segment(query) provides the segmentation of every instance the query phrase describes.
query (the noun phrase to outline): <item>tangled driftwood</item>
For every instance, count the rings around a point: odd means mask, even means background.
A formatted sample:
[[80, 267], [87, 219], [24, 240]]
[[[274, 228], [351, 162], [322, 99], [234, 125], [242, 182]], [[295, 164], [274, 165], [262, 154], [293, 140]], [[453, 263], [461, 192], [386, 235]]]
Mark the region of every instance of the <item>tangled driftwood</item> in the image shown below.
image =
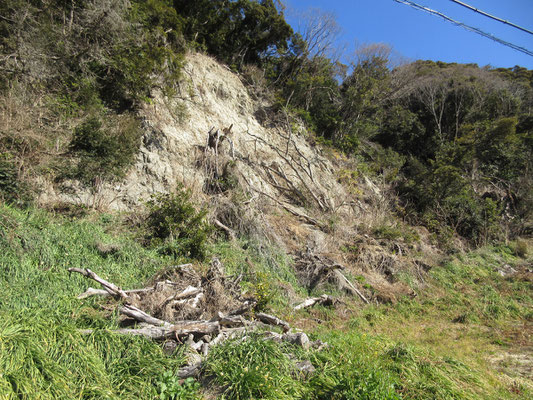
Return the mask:
[[[174, 267], [176, 272], [187, 278], [186, 283], [196, 283], [196, 286], [188, 285], [183, 289], [177, 289], [185, 285], [167, 279], [158, 281], [148, 288], [125, 290], [99, 276], [89, 269], [71, 268], [67, 271], [78, 273], [99, 283], [103, 289], [90, 288], [78, 297], [82, 299], [92, 296], [113, 297], [121, 301], [118, 310], [120, 314], [136, 322], [136, 326], [112, 330], [116, 334], [141, 336], [165, 343], [167, 348], [174, 349], [179, 345], [187, 345], [197, 356], [193, 358], [191, 363], [180, 370], [178, 375], [183, 378], [198, 375], [201, 370], [201, 356], [207, 356], [211, 348], [227, 340], [240, 336], [245, 336], [251, 331], [264, 330], [261, 334], [265, 340], [285, 341], [306, 348], [322, 348], [325, 344], [320, 341], [311, 342], [305, 332], [293, 332], [289, 324], [276, 316], [260, 312], [252, 313], [257, 301], [251, 298], [243, 298], [236, 287], [242, 276], [232, 279], [224, 275], [222, 265], [216, 257], [212, 262], [205, 276], [201, 278], [186, 264]], [[206, 310], [211, 314], [210, 318], [199, 319], [167, 320], [159, 318], [169, 308], [179, 309], [183, 311], [174, 315], [183, 315], [206, 316]], [[296, 307], [295, 311], [318, 303], [333, 302], [327, 295], [318, 299], [311, 299]], [[150, 314], [139, 307], [143, 304], [148, 304], [156, 316]], [[268, 330], [270, 326], [281, 328], [282, 334]], [[88, 329], [81, 332], [88, 334], [93, 331]], [[146, 298], [152, 298], [149, 303]], [[155, 298], [158, 304], [153, 304]], [[221, 300], [225, 296], [229, 298]]]

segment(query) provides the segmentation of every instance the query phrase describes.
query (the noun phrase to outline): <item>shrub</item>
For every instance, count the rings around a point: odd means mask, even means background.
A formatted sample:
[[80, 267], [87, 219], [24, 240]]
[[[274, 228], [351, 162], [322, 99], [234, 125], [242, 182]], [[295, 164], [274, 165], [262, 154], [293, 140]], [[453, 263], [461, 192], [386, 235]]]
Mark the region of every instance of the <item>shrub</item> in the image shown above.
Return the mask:
[[75, 129], [74, 134], [69, 146], [70, 151], [78, 158], [78, 162], [73, 171], [68, 173], [66, 177], [78, 179], [83, 183], [88, 184], [93, 182], [97, 178], [109, 181], [115, 180], [123, 177], [126, 170], [133, 162], [140, 145], [141, 131], [137, 120], [129, 115], [115, 119], [114, 121], [118, 128], [113, 129], [104, 125], [99, 118], [95, 117], [90, 118]]
[[381, 239], [392, 240], [398, 240], [402, 237], [406, 243], [415, 243], [420, 241], [420, 237], [416, 231], [408, 226], [402, 226], [404, 225], [396, 226], [383, 225], [376, 227], [373, 231], [374, 236]]
[[175, 256], [185, 256], [198, 259], [204, 259], [207, 251], [206, 247], [211, 228], [205, 220], [206, 210], [197, 211], [191, 201], [191, 191], [186, 189], [182, 185], [178, 185], [176, 193], [156, 194], [147, 203], [149, 212], [147, 217], [148, 239], [152, 245], [159, 246], [161, 252], [167, 254]]
[[522, 258], [526, 258], [528, 254], [528, 245], [526, 241], [522, 239], [518, 239], [516, 242], [515, 249], [514, 251], [517, 256]]
[[29, 185], [20, 179], [17, 167], [7, 154], [0, 154], [0, 200], [9, 203], [21, 206], [26, 205], [31, 201], [31, 195]]

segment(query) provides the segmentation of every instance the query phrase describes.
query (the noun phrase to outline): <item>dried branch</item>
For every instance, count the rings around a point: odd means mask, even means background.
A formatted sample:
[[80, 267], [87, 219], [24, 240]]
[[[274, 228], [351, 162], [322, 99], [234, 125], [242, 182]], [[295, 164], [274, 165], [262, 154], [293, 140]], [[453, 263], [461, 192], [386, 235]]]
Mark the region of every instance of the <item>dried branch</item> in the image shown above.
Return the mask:
[[275, 326], [278, 326], [282, 328], [284, 332], [285, 332], [289, 331], [290, 327], [290, 325], [286, 322], [274, 316], [264, 313], [257, 313], [256, 316], [263, 323]]
[[88, 268], [84, 269], [76, 268], [68, 268], [69, 273], [74, 272], [80, 273], [86, 277], [94, 280], [102, 285], [106, 291], [110, 293], [112, 296], [119, 297], [128, 301], [129, 297], [127, 293], [117, 286], [103, 279], [96, 274]]
[[302, 303], [294, 307], [293, 310], [295, 311], [306, 308], [311, 307], [315, 305], [322, 305], [329, 306], [334, 304], [335, 303], [335, 299], [330, 296], [323, 294], [322, 296], [314, 298], [309, 298], [307, 299]]

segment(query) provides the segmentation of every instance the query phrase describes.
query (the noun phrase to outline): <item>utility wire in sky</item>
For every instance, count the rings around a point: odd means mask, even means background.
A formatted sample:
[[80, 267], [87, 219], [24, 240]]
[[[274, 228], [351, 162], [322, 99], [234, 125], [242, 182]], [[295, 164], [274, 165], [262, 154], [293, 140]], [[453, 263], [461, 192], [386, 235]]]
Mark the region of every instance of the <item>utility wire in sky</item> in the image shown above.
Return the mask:
[[393, 0], [399, 3], [405, 4], [412, 7], [429, 13], [435, 15], [439, 16], [448, 21], [469, 31], [473, 32], [497, 42], [504, 45], [526, 54], [533, 57], [533, 52], [523, 47], [514, 44], [499, 38], [489, 33], [485, 32], [480, 29], [463, 23], [455, 20], [438, 11], [429, 8], [418, 4], [412, 1], [408, 0]]
[[483, 11], [469, 5], [463, 2], [456, 0], [449, 0], [466, 8], [495, 20], [511, 26], [525, 32], [530, 34], [533, 35], [533, 31], [527, 29], [503, 19], [487, 13]]

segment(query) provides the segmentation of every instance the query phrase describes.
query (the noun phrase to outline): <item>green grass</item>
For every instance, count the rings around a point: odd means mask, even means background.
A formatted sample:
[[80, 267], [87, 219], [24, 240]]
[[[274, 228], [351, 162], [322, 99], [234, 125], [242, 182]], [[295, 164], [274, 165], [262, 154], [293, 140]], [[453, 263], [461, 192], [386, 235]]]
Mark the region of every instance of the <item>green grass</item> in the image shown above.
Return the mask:
[[279, 345], [272, 341], [267, 341], [255, 336], [250, 336], [246, 340], [238, 339], [213, 349], [209, 355], [205, 370], [206, 374], [214, 377], [217, 384], [224, 388], [221, 398], [226, 399], [300, 399], [304, 391], [303, 383], [294, 376], [296, 371], [293, 363], [287, 354], [291, 350], [298, 350]]
[[[391, 400], [410, 399], [431, 399], [435, 400], [456, 399], [495, 399], [513, 398], [512, 393], [500, 387], [494, 382], [488, 382], [481, 372], [452, 357], [442, 357], [417, 347], [381, 337], [363, 334], [353, 329], [349, 331], [321, 331], [318, 336], [329, 343], [329, 349], [319, 352], [311, 351], [307, 352], [291, 345], [280, 345], [253, 335], [243, 341], [238, 339], [216, 349], [210, 354], [205, 371], [222, 389], [221, 399], [299, 399], [312, 400], [341, 399]], [[317, 371], [307, 376], [296, 369], [295, 363], [302, 360], [310, 360]]]
[[[21, 211], [3, 206], [0, 210], [0, 307], [0, 399], [150, 399], [160, 394], [165, 372], [175, 372], [184, 361], [181, 355], [166, 356], [158, 345], [140, 338], [119, 336], [100, 330], [90, 335], [80, 335], [78, 328], [114, 328], [116, 323], [97, 306], [99, 299], [79, 300], [75, 297], [92, 284], [78, 274], [68, 275], [68, 267], [90, 268], [105, 278], [126, 288], [139, 287], [160, 268], [169, 264], [169, 260], [144, 249], [125, 236], [111, 236], [104, 231], [113, 222], [106, 218], [94, 221], [54, 218], [43, 211]], [[99, 254], [95, 246], [97, 242], [118, 243], [122, 249], [116, 254], [105, 257]]]
[[[349, 322], [348, 329], [355, 329], [374, 336], [378, 335], [420, 350], [419, 354], [427, 353], [427, 359], [446, 367], [441, 373], [449, 382], [450, 393], [455, 393], [451, 398], [478, 398], [482, 399], [531, 398], [533, 385], [508, 368], [502, 375], [489, 360], [495, 356], [509, 352], [522, 353], [531, 341], [529, 335], [532, 329], [533, 286], [530, 282], [513, 277], [502, 277], [498, 271], [505, 263], [515, 267], [524, 261], [514, 256], [511, 248], [506, 246], [483, 247], [473, 252], [459, 255], [430, 271], [427, 285], [415, 300], [405, 299], [397, 304], [367, 307]], [[450, 370], [446, 363], [448, 359], [463, 366], [463, 372]], [[428, 398], [409, 391], [402, 391], [410, 398]], [[429, 376], [420, 383], [429, 386], [436, 379]], [[470, 382], [464, 379], [466, 368], [474, 380]]]
[[[329, 348], [319, 352], [306, 352], [294, 346], [265, 341], [254, 335], [243, 341], [238, 339], [215, 349], [209, 355], [205, 369], [211, 391], [227, 399], [445, 399], [529, 399], [533, 392], [521, 381], [498, 375], [486, 362], [486, 355], [513, 347], [510, 327], [531, 322], [532, 288], [529, 282], [500, 277], [496, 269], [503, 263], [514, 265], [519, 262], [510, 247], [492, 247], [458, 257], [431, 271], [430, 286], [414, 300], [404, 300], [395, 305], [365, 307], [349, 320], [330, 309], [320, 307], [295, 314], [291, 312], [287, 289], [304, 298], [308, 294], [298, 284], [291, 267], [291, 260], [273, 246], [241, 240], [235, 243], [218, 242], [211, 245], [208, 255], [220, 257], [228, 275], [243, 274], [242, 288], [249, 294], [264, 296], [264, 307], [299, 326], [299, 319], [319, 315], [327, 321], [317, 328], [306, 328], [313, 336], [329, 343]], [[116, 315], [103, 308], [109, 299], [75, 299], [92, 283], [78, 274], [68, 275], [68, 267], [90, 268], [103, 277], [125, 288], [141, 287], [161, 269], [176, 263], [175, 257], [167, 257], [137, 244], [129, 234], [120, 233], [118, 217], [106, 214], [88, 215], [75, 219], [56, 216], [41, 210], [21, 210], [0, 206], [0, 399], [202, 399], [198, 383], [191, 381], [181, 382], [174, 373], [185, 361], [182, 352], [166, 356], [157, 344], [141, 338], [114, 335], [108, 331], [116, 328]], [[317, 370], [312, 375], [303, 374], [296, 369], [295, 362], [309, 359]], [[96, 243], [119, 245], [117, 253], [104, 255], [98, 249]], [[95, 328], [91, 335], [80, 335], [79, 328]]]

